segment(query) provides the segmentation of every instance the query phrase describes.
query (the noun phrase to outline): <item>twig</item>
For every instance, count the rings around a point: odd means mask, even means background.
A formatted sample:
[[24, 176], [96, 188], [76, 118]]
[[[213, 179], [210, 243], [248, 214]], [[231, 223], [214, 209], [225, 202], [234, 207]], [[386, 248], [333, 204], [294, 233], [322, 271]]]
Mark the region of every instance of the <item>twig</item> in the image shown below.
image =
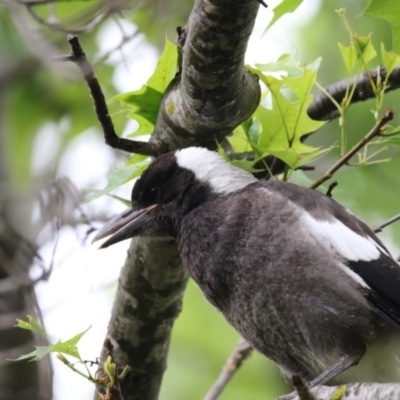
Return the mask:
[[69, 55], [53, 57], [51, 61], [58, 62], [72, 62], [78, 66], [89, 88], [95, 107], [97, 117], [102, 127], [104, 135], [105, 141], [111, 147], [123, 150], [127, 152], [151, 156], [157, 156], [157, 150], [156, 146], [150, 143], [131, 140], [118, 137], [109, 114], [105, 98], [100, 85], [94, 73], [91, 65], [87, 60], [86, 56], [80, 44], [77, 36], [73, 35], [68, 35], [68, 41], [73, 52]]
[[269, 6], [262, 0], [256, 0], [259, 4], [260, 2], [260, 5], [264, 6], [266, 8]]
[[327, 180], [331, 178], [335, 172], [343, 166], [363, 147], [375, 137], [381, 135], [383, 129], [386, 123], [393, 119], [394, 115], [393, 110], [389, 109], [380, 119], [368, 134], [363, 138], [349, 151], [345, 154], [330, 168], [319, 178], [309, 187], [315, 189]]
[[[94, 17], [85, 25], [74, 28], [66, 26], [58, 22], [50, 22], [40, 17], [41, 16], [34, 11], [34, 6], [38, 4], [44, 4], [39, 2], [39, 3], [32, 2], [29, 4], [25, 3], [27, 10], [32, 18], [40, 24], [54, 30], [66, 33], [71, 33], [69, 32], [78, 33], [86, 33], [91, 31], [111, 14], [112, 10], [108, 9]], [[91, 12], [93, 15], [96, 10], [97, 6]], [[54, 4], [54, 0], [52, 2], [48, 2]]]
[[122, 49], [124, 45], [125, 45], [138, 36], [139, 32], [140, 31], [135, 31], [132, 35], [127, 35], [123, 34], [123, 36], [119, 44], [102, 55], [97, 59], [94, 63], [95, 66], [99, 64], [101, 64], [106, 60], [115, 52]]
[[296, 168], [296, 170], [309, 171], [313, 171], [315, 170], [315, 166], [313, 165], [303, 165], [301, 166]]
[[326, 196], [331, 197], [332, 197], [332, 193], [334, 188], [338, 185], [338, 182], [337, 181], [333, 181], [329, 186], [327, 192], [326, 191]]
[[57, 356], [57, 358], [73, 371], [83, 377], [90, 381], [99, 385], [103, 383], [99, 382], [94, 378], [90, 375], [86, 375], [85, 373], [81, 371], [76, 367], [75, 368], [75, 364], [69, 361], [62, 353], [58, 353]]
[[376, 233], [377, 233], [381, 232], [384, 228], [397, 221], [400, 220], [400, 214], [398, 214], [393, 217], [372, 228], [372, 230]]
[[225, 387], [229, 382], [232, 378], [234, 374], [240, 367], [244, 360], [249, 357], [253, 349], [245, 340], [241, 338], [236, 346], [234, 350], [228, 359], [216, 381], [206, 395], [203, 400], [213, 400], [217, 399]]
[[317, 400], [312, 393], [311, 393], [307, 384], [300, 375], [293, 375], [292, 378], [292, 382], [300, 400]]

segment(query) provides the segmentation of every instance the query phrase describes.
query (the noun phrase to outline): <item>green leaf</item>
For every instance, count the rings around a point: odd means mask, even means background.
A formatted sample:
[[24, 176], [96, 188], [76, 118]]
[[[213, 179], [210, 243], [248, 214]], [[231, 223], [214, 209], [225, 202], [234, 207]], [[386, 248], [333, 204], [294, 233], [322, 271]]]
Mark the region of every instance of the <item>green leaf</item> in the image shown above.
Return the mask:
[[[79, 341], [84, 334], [91, 328], [89, 327], [84, 331], [76, 335], [72, 338], [64, 342], [59, 341], [54, 345], [50, 344], [49, 346], [35, 346], [35, 350], [30, 353], [23, 355], [16, 359], [11, 361], [15, 361], [27, 359], [31, 359], [31, 361], [37, 361], [41, 359], [45, 356], [52, 352], [63, 353], [72, 356], [81, 360], [78, 350], [76, 346]], [[25, 329], [30, 330], [39, 334], [48, 340], [47, 336], [44, 329], [33, 317], [28, 315], [28, 322], [22, 320], [18, 320], [18, 327]]]
[[128, 199], [122, 198], [122, 197], [111, 194], [109, 194], [107, 195], [119, 201], [128, 207], [132, 206], [131, 205], [131, 201]]
[[[308, 109], [308, 104], [305, 104], [307, 100], [312, 101], [312, 97], [310, 94], [313, 86], [316, 80], [316, 72], [311, 70], [306, 69], [301, 77], [297, 78], [289, 77], [284, 77], [282, 78], [285, 83], [294, 93], [299, 100], [301, 104], [302, 108], [307, 107]], [[308, 120], [312, 121], [311, 119]]]
[[358, 62], [359, 69], [367, 71], [367, 63], [376, 57], [376, 51], [372, 43], [371, 38], [371, 33], [367, 36], [359, 36], [351, 27], [345, 13], [345, 9], [341, 9], [336, 11], [337, 15], [342, 19], [347, 30], [350, 36], [351, 41], [351, 45], [347, 47], [339, 43], [339, 48], [346, 67], [348, 74], [352, 71]]
[[155, 70], [152, 76], [148, 79], [147, 86], [148, 86], [162, 93], [165, 91], [177, 72], [177, 47], [168, 40], [166, 40], [165, 46], [163, 52], [160, 57]]
[[339, 49], [341, 53], [346, 69], [349, 75], [350, 75], [354, 68], [356, 64], [357, 60], [357, 52], [353, 45], [347, 47], [343, 45], [340, 43], [338, 43]]
[[90, 194], [86, 201], [89, 202], [94, 200], [108, 193], [122, 185], [128, 182], [141, 175], [141, 174], [147, 167], [150, 161], [146, 156], [135, 154], [129, 161], [122, 166], [110, 172], [107, 176], [108, 182], [106, 186], [101, 190], [90, 188], [86, 189]]
[[302, 0], [283, 0], [281, 3], [276, 6], [273, 10], [273, 14], [274, 14], [272, 19], [267, 26], [265, 30], [269, 28], [278, 20], [285, 14], [294, 12], [300, 5], [302, 2]]
[[400, 56], [397, 54], [393, 52], [387, 52], [385, 48], [384, 43], [381, 43], [381, 54], [383, 63], [386, 68], [387, 72], [387, 76], [391, 76], [390, 75], [395, 68], [400, 64]]
[[359, 36], [355, 33], [353, 33], [352, 38], [357, 49], [358, 60], [359, 58], [364, 64], [365, 65], [374, 58], [376, 57], [376, 51], [372, 43], [371, 38], [371, 34], [367, 36]]
[[9, 361], [18, 361], [22, 360], [27, 359], [31, 361], [38, 361], [46, 356], [52, 352], [52, 346], [50, 345], [48, 346], [35, 346], [35, 350], [30, 353], [21, 356], [16, 359], [9, 359]]
[[129, 117], [135, 120], [139, 123], [139, 129], [134, 133], [145, 135], [153, 132], [159, 108], [162, 98], [164, 92], [175, 75], [177, 66], [177, 49], [172, 43], [166, 40], [164, 50], [158, 62], [156, 69], [146, 84], [142, 86], [139, 90], [120, 94], [112, 98], [109, 102], [120, 101], [129, 109]]
[[45, 330], [35, 319], [35, 318], [30, 315], [27, 315], [28, 321], [24, 321], [19, 319], [17, 319], [17, 327], [35, 332], [43, 337], [47, 340], [48, 340], [48, 338]]
[[81, 360], [81, 358], [76, 345], [82, 337], [91, 327], [88, 327], [87, 329], [76, 335], [70, 339], [65, 341], [66, 342], [59, 341], [53, 346], [52, 347], [51, 352], [57, 352], [66, 354]]
[[[270, 91], [272, 98], [272, 109], [268, 109], [261, 106], [258, 107], [254, 115], [261, 125], [261, 132], [258, 138], [258, 142], [252, 146], [260, 157], [271, 154], [285, 161], [291, 168], [295, 168], [328, 151], [328, 149], [323, 150], [306, 145], [301, 142], [301, 137], [318, 129], [325, 123], [321, 121], [315, 121], [309, 118], [307, 110], [312, 100], [311, 90], [315, 82], [316, 76], [316, 71], [306, 70], [300, 78], [284, 77], [281, 80], [270, 76], [266, 76], [254, 70]], [[284, 86], [290, 89], [298, 100], [291, 103], [283, 94], [282, 90]]]
[[230, 158], [229, 157], [226, 153], [224, 149], [219, 145], [218, 146], [218, 153], [228, 162], [232, 165], [233, 165], [250, 173], [254, 173], [259, 171], [261, 170], [256, 169], [253, 167], [254, 163], [254, 161], [244, 160], [246, 159], [240, 160], [234, 160]]
[[[235, 152], [239, 153], [252, 151], [252, 148], [248, 138], [247, 133], [248, 127], [246, 126], [246, 122], [245, 122], [240, 125], [234, 130], [233, 136], [227, 138], [232, 147], [234, 148]], [[249, 119], [250, 123], [252, 123], [252, 119]]]
[[116, 368], [116, 364], [112, 362], [112, 360], [111, 356], [108, 356], [106, 360], [103, 364], [104, 371], [105, 371], [108, 376], [110, 380], [111, 385], [114, 385], [116, 374], [117, 369]]
[[400, 21], [399, 17], [400, 11], [400, 4], [398, 0], [371, 0], [369, 4], [365, 10], [364, 9], [363, 15], [381, 18], [386, 20], [390, 23], [392, 31], [393, 45], [393, 49], [396, 53], [400, 53]]
[[305, 65], [299, 61], [295, 52], [291, 53], [283, 54], [276, 61], [265, 64], [256, 64], [256, 66], [260, 71], [267, 72], [286, 72], [289, 76], [298, 77], [302, 75], [305, 68], [317, 71], [321, 62], [322, 58], [318, 58], [309, 64]]
[[[267, 108], [262, 105], [259, 106], [253, 116], [234, 131], [234, 138], [228, 138], [235, 152], [248, 151], [249, 144], [256, 157], [253, 161], [234, 161], [235, 165], [252, 172], [256, 171], [253, 166], [261, 159], [269, 155], [273, 155], [286, 163], [293, 169], [308, 163], [330, 151], [332, 147], [326, 148], [318, 148], [302, 143], [304, 136], [319, 129], [325, 122], [312, 120], [308, 115], [307, 110], [312, 101], [311, 91], [316, 81], [316, 72], [319, 62], [314, 62], [311, 67], [305, 66], [297, 62], [292, 55], [288, 55], [282, 60], [294, 70], [301, 71], [301, 75], [292, 73], [291, 76], [285, 76], [278, 78], [272, 76], [264, 75], [260, 70], [248, 67], [250, 71], [258, 75], [260, 79], [267, 87], [271, 105]], [[276, 67], [272, 64], [259, 66], [264, 70], [272, 70]], [[245, 146], [246, 138], [248, 145]], [[266, 97], [264, 92], [262, 98]]]
[[128, 116], [138, 122], [139, 126], [138, 130], [133, 133], [143, 135], [152, 133], [153, 132], [159, 108], [162, 98], [162, 93], [146, 85], [145, 84], [142, 88], [136, 91], [122, 94], [116, 96], [112, 99], [110, 101], [120, 100], [128, 109]]
[[310, 185], [314, 182], [313, 181], [304, 171], [300, 170], [297, 170], [293, 172], [290, 178], [290, 182], [294, 183], [300, 186], [307, 187], [312, 186]]

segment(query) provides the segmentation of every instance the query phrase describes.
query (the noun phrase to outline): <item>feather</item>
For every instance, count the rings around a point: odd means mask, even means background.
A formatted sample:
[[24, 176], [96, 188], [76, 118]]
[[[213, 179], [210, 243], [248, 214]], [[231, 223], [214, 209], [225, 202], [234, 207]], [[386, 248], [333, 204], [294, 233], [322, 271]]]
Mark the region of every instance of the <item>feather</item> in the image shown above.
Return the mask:
[[379, 315], [400, 330], [400, 265], [390, 257], [382, 253], [379, 258], [368, 262], [362, 261], [352, 261], [348, 263], [349, 268], [360, 276], [369, 286], [371, 290], [367, 292], [367, 297], [369, 301], [373, 306], [378, 315]]

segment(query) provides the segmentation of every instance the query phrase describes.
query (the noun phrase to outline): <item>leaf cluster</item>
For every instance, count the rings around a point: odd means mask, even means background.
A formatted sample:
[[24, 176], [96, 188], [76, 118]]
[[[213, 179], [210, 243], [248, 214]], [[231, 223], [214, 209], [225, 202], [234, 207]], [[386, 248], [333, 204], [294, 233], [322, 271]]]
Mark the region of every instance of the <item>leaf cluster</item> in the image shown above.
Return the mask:
[[78, 350], [77, 345], [82, 337], [90, 328], [90, 327], [80, 333], [65, 341], [60, 340], [53, 345], [47, 335], [45, 330], [32, 316], [28, 315], [28, 321], [24, 321], [19, 319], [16, 321], [18, 322], [17, 327], [34, 332], [38, 334], [45, 339], [48, 344], [47, 346], [35, 346], [36, 349], [30, 353], [21, 356], [17, 359], [12, 361], [17, 361], [27, 359], [33, 361], [37, 361], [51, 353], [57, 353], [69, 355], [77, 359], [78, 361], [83, 362]]
[[[90, 327], [65, 341], [60, 340], [53, 344], [48, 337], [44, 328], [32, 316], [28, 315], [28, 321], [17, 319], [17, 327], [31, 331], [41, 336], [49, 344], [46, 346], [35, 346], [35, 350], [16, 359], [11, 361], [18, 361], [23, 360], [38, 361], [51, 353], [56, 353], [58, 359], [73, 371], [92, 382], [104, 388], [106, 396], [99, 395], [99, 398], [107, 398], [111, 399], [111, 397], [107, 397], [107, 393], [113, 390], [126, 376], [130, 370], [130, 366], [125, 366], [119, 374], [117, 366], [113, 361], [111, 344], [107, 341], [109, 349], [108, 355], [101, 367], [103, 375], [97, 378], [92, 375], [87, 365], [88, 364], [101, 366], [99, 361], [88, 362], [83, 360], [78, 349], [78, 343], [84, 334], [86, 334]], [[85, 368], [85, 373], [77, 368], [77, 363]], [[77, 361], [72, 363], [66, 356], [72, 357]]]

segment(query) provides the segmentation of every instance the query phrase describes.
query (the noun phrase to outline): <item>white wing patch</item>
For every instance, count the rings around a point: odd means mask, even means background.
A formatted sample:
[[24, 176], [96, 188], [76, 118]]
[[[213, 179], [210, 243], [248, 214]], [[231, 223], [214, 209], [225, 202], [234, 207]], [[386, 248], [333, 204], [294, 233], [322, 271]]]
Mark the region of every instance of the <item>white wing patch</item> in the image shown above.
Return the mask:
[[308, 229], [312, 237], [324, 247], [338, 256], [350, 261], [371, 261], [379, 258], [380, 256], [379, 245], [371, 238], [361, 236], [349, 228], [338, 220], [332, 221], [334, 222], [317, 220], [305, 211], [301, 217], [301, 221]]
[[198, 180], [209, 184], [215, 193], [221, 193], [225, 194], [234, 192], [258, 180], [249, 173], [233, 166], [227, 162], [215, 152], [199, 147], [190, 147], [176, 151], [175, 155], [178, 165], [193, 172]]
[[337, 265], [338, 267], [355, 281], [359, 284], [365, 288], [370, 288], [368, 284], [361, 278], [361, 276], [356, 273], [350, 268], [344, 264], [339, 262]]

